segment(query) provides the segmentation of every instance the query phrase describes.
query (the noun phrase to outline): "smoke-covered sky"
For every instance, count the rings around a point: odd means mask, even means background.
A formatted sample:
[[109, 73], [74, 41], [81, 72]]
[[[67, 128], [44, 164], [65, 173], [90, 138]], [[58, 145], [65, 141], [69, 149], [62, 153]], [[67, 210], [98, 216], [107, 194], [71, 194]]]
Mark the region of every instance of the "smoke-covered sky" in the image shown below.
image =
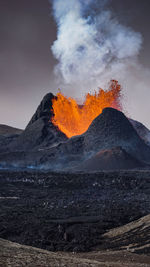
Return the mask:
[[93, 1], [89, 0], [85, 1], [81, 0], [56, 0], [52, 1], [44, 0], [0, 0], [0, 123], [8, 124], [13, 126], [24, 128], [28, 122], [42, 98], [48, 92], [56, 93], [58, 87], [62, 88], [64, 92], [70, 96], [75, 96], [79, 99], [89, 90], [93, 90], [105, 85], [110, 78], [118, 78], [123, 85], [124, 101], [124, 105], [127, 112], [131, 117], [145, 123], [150, 129], [150, 119], [149, 115], [150, 109], [149, 103], [150, 95], [150, 55], [149, 51], [150, 43], [149, 29], [150, 19], [150, 0], [113, 0], [109, 1], [99, 0]]

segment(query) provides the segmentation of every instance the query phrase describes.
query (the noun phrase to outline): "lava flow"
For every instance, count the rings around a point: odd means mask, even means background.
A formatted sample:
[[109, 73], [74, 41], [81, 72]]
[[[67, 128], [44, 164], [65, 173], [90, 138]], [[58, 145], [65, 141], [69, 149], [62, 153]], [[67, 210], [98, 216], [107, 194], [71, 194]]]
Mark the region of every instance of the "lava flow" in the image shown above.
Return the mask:
[[85, 101], [82, 106], [77, 104], [76, 99], [66, 97], [60, 92], [57, 93], [57, 97], [54, 99], [52, 104], [54, 116], [53, 115], [52, 121], [62, 132], [66, 134], [69, 138], [73, 136], [83, 134], [87, 130], [89, 126], [92, 122], [102, 111], [106, 107], [112, 107], [121, 110], [121, 87], [116, 80], [112, 80], [109, 88], [106, 92], [102, 89], [99, 89], [99, 92], [93, 95], [89, 93], [86, 96]]

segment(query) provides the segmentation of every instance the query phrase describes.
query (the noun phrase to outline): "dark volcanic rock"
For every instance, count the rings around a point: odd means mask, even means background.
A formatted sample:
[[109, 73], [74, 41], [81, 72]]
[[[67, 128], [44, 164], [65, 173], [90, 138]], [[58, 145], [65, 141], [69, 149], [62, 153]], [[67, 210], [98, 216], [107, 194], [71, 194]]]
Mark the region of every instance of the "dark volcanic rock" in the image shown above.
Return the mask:
[[32, 118], [24, 131], [15, 142], [12, 143], [11, 147], [11, 151], [18, 150], [36, 150], [49, 147], [57, 144], [61, 142], [66, 140], [67, 138], [58, 128], [53, 125], [51, 121], [51, 117], [53, 116], [52, 107], [52, 100], [54, 97], [54, 95], [50, 93], [44, 97]]
[[38, 120], [42, 118], [46, 119], [47, 118], [46, 122], [47, 121], [48, 123], [53, 115], [52, 108], [52, 100], [56, 97], [51, 93], [47, 93], [49, 94], [46, 94], [38, 107], [35, 113], [28, 124], [26, 128], [30, 127], [30, 126]]
[[146, 144], [150, 145], [150, 130], [141, 123], [132, 119], [129, 119], [129, 120], [137, 132], [140, 137], [146, 142]]
[[[99, 152], [105, 150], [111, 150], [114, 152], [114, 147], [120, 147], [120, 149], [115, 151], [115, 155], [116, 161], [119, 160], [118, 168], [133, 168], [138, 167], [140, 168], [145, 166], [145, 164], [150, 162], [150, 148], [139, 136], [126, 116], [121, 112], [112, 108], [105, 108], [101, 114], [94, 120], [87, 131], [83, 135], [70, 138], [67, 142], [60, 144], [59, 146], [46, 151], [48, 152], [43, 156], [45, 157], [41, 156], [41, 162], [50, 162], [51, 155], [56, 155], [55, 162], [61, 162], [62, 154], [64, 160], [61, 166], [71, 168], [75, 166], [76, 170], [79, 168], [80, 164], [95, 156]], [[104, 158], [104, 154], [100, 153], [98, 158], [102, 165]], [[114, 157], [114, 153], [109, 153], [108, 166], [111, 161], [112, 157]], [[98, 169], [102, 169], [107, 166], [106, 157], [105, 158], [105, 164]], [[110, 169], [112, 165], [106, 169]], [[126, 158], [126, 162], [122, 162], [125, 160]], [[115, 164], [113, 168], [115, 168]]]
[[[99, 170], [106, 168], [106, 169], [125, 168], [140, 168], [149, 167], [150, 159], [150, 148], [139, 135], [125, 115], [121, 112], [112, 108], [105, 108], [102, 113], [93, 121], [89, 128], [84, 134], [67, 139], [67, 137], [54, 126], [50, 119], [53, 114], [51, 110], [52, 100], [54, 96], [52, 94], [48, 94], [43, 100], [23, 133], [9, 146], [8, 153], [0, 153], [0, 161], [1, 165], [15, 166], [14, 165], [22, 167], [31, 166], [41, 168], [47, 168], [53, 170], [60, 170], [65, 169], [74, 170], [78, 170], [81, 165], [91, 159], [91, 164], [96, 158], [97, 165], [99, 161]], [[104, 150], [108, 150], [107, 154], [102, 152]], [[119, 150], [114, 148], [119, 147]], [[98, 156], [95, 155], [99, 152]], [[111, 161], [113, 161], [113, 167]], [[117, 160], [119, 164], [117, 166]], [[98, 164], [96, 169], [98, 170]]]
[[0, 125], [0, 135], [5, 136], [18, 135], [22, 133], [23, 131], [23, 130], [12, 127], [7, 125], [1, 124]]
[[105, 231], [132, 221], [150, 213], [150, 203], [149, 199], [150, 191], [150, 180], [148, 171], [126, 171], [122, 172], [105, 172], [90, 174], [71, 174], [28, 172], [0, 172], [0, 238], [6, 239], [20, 243], [30, 245], [55, 251], [59, 250], [72, 251], [87, 251], [98, 245], [103, 245], [103, 240], [102, 235]]
[[23, 131], [23, 130], [11, 127], [12, 126], [9, 126], [1, 124], [0, 127], [0, 153], [4, 152], [9, 151], [9, 145], [10, 147], [12, 143], [20, 136]]
[[130, 252], [134, 253], [149, 254], [150, 256], [150, 215], [148, 215], [136, 221], [134, 221], [124, 226], [110, 230], [105, 234], [103, 236], [103, 245], [102, 243], [103, 248], [111, 249], [116, 250], [126, 249]]
[[92, 150], [99, 150], [108, 149], [119, 146], [123, 148], [127, 152], [140, 160], [150, 162], [150, 148], [145, 143], [139, 136], [126, 116], [121, 112], [115, 109], [111, 108], [105, 108], [101, 114], [94, 120], [87, 131], [84, 135], [85, 148], [87, 151]]
[[117, 147], [115, 148], [103, 150], [99, 152], [95, 155], [89, 159], [84, 162], [81, 166], [78, 166], [78, 169], [86, 171], [96, 171], [101, 170], [126, 169], [131, 169], [142, 168], [146, 167], [146, 165], [138, 160], [134, 157], [129, 154], [123, 149], [121, 147]]

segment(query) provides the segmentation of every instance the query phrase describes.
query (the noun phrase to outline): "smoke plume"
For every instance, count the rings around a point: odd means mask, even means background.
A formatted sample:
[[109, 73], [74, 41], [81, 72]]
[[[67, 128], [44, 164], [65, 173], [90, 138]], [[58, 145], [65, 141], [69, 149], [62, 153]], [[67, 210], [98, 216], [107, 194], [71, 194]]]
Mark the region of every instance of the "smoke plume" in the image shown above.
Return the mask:
[[140, 50], [142, 42], [141, 34], [135, 32], [131, 29], [121, 25], [109, 10], [105, 9], [106, 1], [100, 1], [97, 6], [97, 1], [69, 0], [53, 0], [53, 8], [54, 14], [58, 27], [57, 39], [52, 46], [52, 51], [55, 57], [58, 61], [55, 72], [61, 76], [66, 84], [79, 84], [84, 86], [88, 85], [93, 86], [93, 85], [98, 87], [104, 79], [119, 78], [118, 72], [122, 71], [124, 72], [128, 67], [133, 65]]
[[[143, 115], [141, 115], [141, 107], [144, 107], [145, 98], [143, 98], [142, 90], [147, 94], [150, 82], [150, 74], [149, 70], [145, 70], [138, 60], [138, 56], [142, 45], [142, 38], [141, 34], [128, 27], [121, 24], [118, 20], [113, 12], [109, 10], [109, 0], [103, 1], [105, 0], [69, 0], [52, 0], [53, 6], [53, 12], [57, 25], [57, 39], [53, 44], [51, 48], [54, 56], [58, 62], [55, 69], [55, 73], [57, 77], [58, 85], [61, 89], [67, 90], [67, 94], [79, 98], [89, 91], [95, 90], [99, 87], [103, 87], [105, 89], [108, 83], [112, 79], [117, 79], [124, 89], [124, 94], [126, 94], [126, 105], [125, 109], [128, 109], [128, 115], [129, 115], [144, 122], [143, 117], [146, 118], [147, 112], [143, 110]], [[137, 96], [139, 96], [135, 106], [134, 102]]]

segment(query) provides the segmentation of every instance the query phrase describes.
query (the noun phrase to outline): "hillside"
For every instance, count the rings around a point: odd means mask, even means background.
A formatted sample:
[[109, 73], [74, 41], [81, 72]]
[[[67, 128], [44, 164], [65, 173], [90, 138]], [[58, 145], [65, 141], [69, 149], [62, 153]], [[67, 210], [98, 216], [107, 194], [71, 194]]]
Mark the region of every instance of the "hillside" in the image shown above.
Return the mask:
[[150, 215], [146, 215], [148, 216], [143, 217], [136, 221], [134, 221], [124, 226], [110, 230], [105, 234], [103, 236], [104, 239], [103, 246], [104, 247], [115, 250], [122, 250], [126, 249], [131, 252], [142, 254], [146, 254], [150, 256]]
[[0, 135], [6, 136], [9, 135], [18, 135], [22, 133], [23, 131], [23, 130], [12, 127], [7, 125], [1, 124], [0, 125]]
[[0, 266], [3, 267], [25, 266], [30, 267], [35, 267], [39, 266], [46, 267], [55, 267], [59, 266], [74, 267], [109, 267], [107, 266], [116, 267], [146, 267], [150, 266], [150, 241], [149, 237], [150, 231], [150, 215], [142, 218], [127, 225], [111, 230], [107, 233], [103, 235], [103, 245], [101, 248], [97, 248], [95, 251], [82, 253], [66, 253], [58, 252], [56, 253], [32, 247], [22, 245], [15, 243], [2, 239], [0, 239]]

